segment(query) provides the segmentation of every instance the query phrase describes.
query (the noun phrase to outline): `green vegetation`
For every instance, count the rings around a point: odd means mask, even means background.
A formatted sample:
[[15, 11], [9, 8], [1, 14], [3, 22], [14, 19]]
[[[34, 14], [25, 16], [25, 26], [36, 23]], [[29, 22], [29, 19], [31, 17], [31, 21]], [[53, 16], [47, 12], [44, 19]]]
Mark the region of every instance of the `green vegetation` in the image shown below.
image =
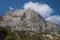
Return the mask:
[[[4, 40], [51, 40], [50, 38], [45, 35], [49, 34], [47, 32], [35, 33], [37, 32], [27, 31], [22, 31], [24, 30], [20, 31], [16, 31], [18, 30], [12, 31], [12, 29], [8, 26], [4, 27], [0, 26], [0, 38], [2, 38]], [[55, 36], [50, 35], [54, 38], [53, 40], [60, 40], [60, 38], [58, 38]], [[55, 37], [56, 37], [57, 38], [55, 38]]]

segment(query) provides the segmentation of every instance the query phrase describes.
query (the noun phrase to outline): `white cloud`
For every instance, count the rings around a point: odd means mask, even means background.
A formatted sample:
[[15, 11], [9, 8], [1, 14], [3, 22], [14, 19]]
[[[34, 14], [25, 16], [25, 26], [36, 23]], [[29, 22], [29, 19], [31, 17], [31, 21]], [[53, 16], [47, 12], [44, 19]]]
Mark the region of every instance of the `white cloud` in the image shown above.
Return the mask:
[[29, 3], [25, 3], [24, 8], [25, 9], [32, 9], [39, 13], [41, 15], [43, 16], [41, 17], [44, 17], [46, 21], [50, 21], [60, 25], [60, 16], [56, 15], [58, 16], [55, 15], [51, 16], [51, 15], [53, 12], [53, 10], [48, 4], [35, 2], [27, 2]]
[[9, 8], [10, 10], [14, 10], [14, 8], [10, 7]]
[[50, 21], [60, 25], [60, 16], [56, 15], [58, 16], [54, 15], [56, 16], [51, 16], [47, 18], [46, 17], [46, 21]]
[[31, 2], [27, 2], [29, 3], [25, 3], [24, 8], [25, 9], [32, 9], [36, 11], [41, 15], [43, 15], [41, 16], [45, 18], [49, 16], [50, 16], [53, 11], [51, 7], [48, 5], [44, 3], [43, 4], [36, 2], [37, 3]]

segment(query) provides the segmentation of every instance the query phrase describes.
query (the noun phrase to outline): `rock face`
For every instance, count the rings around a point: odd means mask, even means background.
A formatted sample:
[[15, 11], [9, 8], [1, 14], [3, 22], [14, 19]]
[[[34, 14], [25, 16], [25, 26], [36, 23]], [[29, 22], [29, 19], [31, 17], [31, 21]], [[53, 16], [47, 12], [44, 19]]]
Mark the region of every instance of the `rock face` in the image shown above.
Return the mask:
[[51, 22], [47, 21], [46, 24], [47, 22], [47, 31], [48, 29], [49, 33], [54, 34], [58, 36], [60, 36], [60, 31], [59, 33], [60, 29], [60, 26]]
[[12, 27], [13, 30], [20, 30], [18, 31], [25, 30], [30, 30], [36, 32], [43, 32], [48, 31], [48, 33], [55, 34], [55, 35], [59, 35], [60, 33], [59, 34], [60, 28], [60, 26], [57, 25], [50, 22], [46, 22], [42, 17], [42, 16], [38, 14], [38, 13], [33, 10], [30, 9], [26, 10], [22, 10], [24, 9], [20, 10], [12, 11], [7, 12], [4, 16], [3, 14], [2, 20], [0, 24], [6, 26], [7, 26], [7, 25]]

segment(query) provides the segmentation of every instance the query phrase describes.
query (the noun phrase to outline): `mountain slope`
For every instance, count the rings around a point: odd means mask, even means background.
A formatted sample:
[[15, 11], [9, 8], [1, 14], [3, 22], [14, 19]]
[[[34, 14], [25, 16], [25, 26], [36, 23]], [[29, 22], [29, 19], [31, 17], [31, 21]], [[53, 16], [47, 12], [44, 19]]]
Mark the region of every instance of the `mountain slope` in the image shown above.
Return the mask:
[[[5, 13], [5, 15], [2, 16], [1, 20], [0, 20], [0, 26], [6, 27], [7, 26], [11, 27], [12, 32], [13, 32], [17, 30], [17, 31], [20, 31], [23, 30], [23, 31], [31, 31], [35, 33], [37, 33], [37, 37], [38, 37], [38, 33], [47, 33], [47, 35], [50, 35], [51, 37], [53, 37], [53, 35], [55, 35], [54, 37], [60, 36], [60, 26], [54, 23], [48, 21], [46, 21], [42, 18], [42, 16], [38, 13], [33, 10], [31, 10], [32, 9], [24, 10], [24, 9], [21, 9], [21, 10], [15, 10], [15, 11], [13, 11], [12, 10]], [[46, 40], [49, 40], [46, 37], [48, 37], [45, 34], [42, 34], [41, 37], [39, 36], [40, 39], [42, 36], [43, 38], [46, 38]], [[56, 39], [57, 40], [58, 38]], [[24, 34], [24, 32], [23, 33]], [[43, 36], [44, 35], [44, 37]], [[16, 32], [17, 33], [17, 32]], [[21, 35], [21, 34], [20, 34]], [[45, 40], [45, 39], [44, 39]], [[55, 39], [54, 39], [55, 40]]]
[[13, 29], [20, 30], [31, 30], [36, 32], [43, 31], [46, 29], [45, 22], [43, 18], [38, 14], [36, 14], [38, 13], [33, 10], [17, 10], [15, 11], [10, 11], [6, 13], [3, 17], [3, 21], [1, 21], [1, 24], [6, 26], [7, 25], [14, 27], [16, 27]]

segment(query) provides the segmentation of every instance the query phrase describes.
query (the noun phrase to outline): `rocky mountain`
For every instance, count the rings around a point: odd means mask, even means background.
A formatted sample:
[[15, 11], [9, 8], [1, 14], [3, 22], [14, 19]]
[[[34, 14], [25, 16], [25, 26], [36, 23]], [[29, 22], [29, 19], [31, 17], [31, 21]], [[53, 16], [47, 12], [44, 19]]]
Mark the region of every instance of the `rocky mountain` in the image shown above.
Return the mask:
[[[5, 13], [2, 17], [0, 21], [0, 26], [4, 26], [2, 27], [6, 26], [4, 27], [9, 26], [10, 26], [12, 30], [12, 32], [16, 30], [21, 31], [21, 30], [28, 31], [30, 30], [31, 31], [39, 33], [44, 32], [49, 34], [50, 36], [50, 34], [53, 35], [60, 36], [60, 26], [54, 23], [47, 21], [44, 20], [40, 14], [35, 11], [30, 9], [26, 10], [22, 9], [20, 10], [19, 8], [18, 10], [14, 10], [16, 11], [11, 10]], [[46, 36], [45, 34], [44, 38]]]
[[43, 18], [38, 14], [36, 14], [38, 13], [33, 10], [29, 10], [31, 9], [27, 10], [22, 10], [10, 11], [5, 14], [2, 19], [1, 24], [5, 26], [8, 25], [12, 27], [13, 29], [18, 30], [31, 30], [37, 32], [42, 31], [42, 32], [46, 30], [46, 24]]

